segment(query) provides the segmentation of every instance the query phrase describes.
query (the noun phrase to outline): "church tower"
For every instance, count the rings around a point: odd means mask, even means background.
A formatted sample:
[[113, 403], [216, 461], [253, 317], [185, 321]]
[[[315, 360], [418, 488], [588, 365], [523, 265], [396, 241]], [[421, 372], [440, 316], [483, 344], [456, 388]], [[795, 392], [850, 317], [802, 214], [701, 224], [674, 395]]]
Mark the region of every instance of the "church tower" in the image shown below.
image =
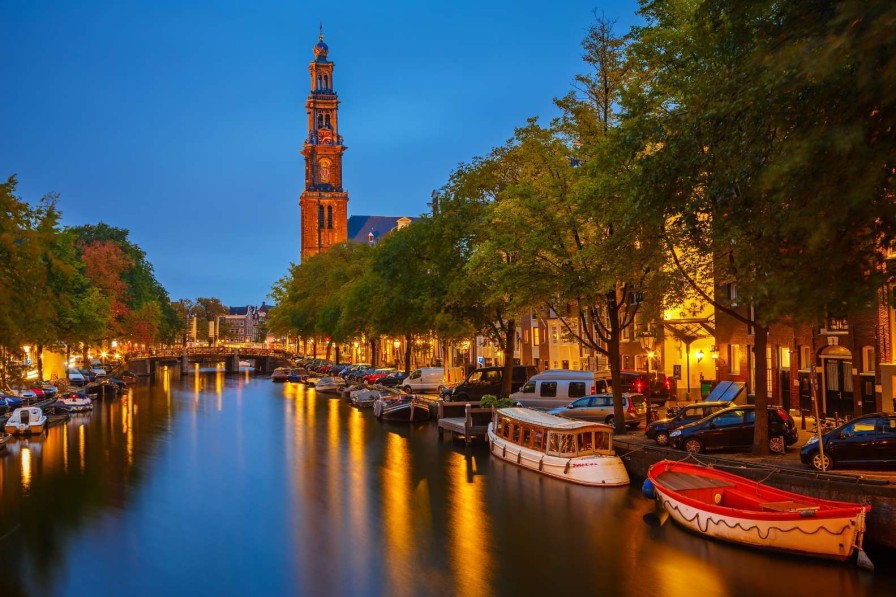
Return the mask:
[[302, 152], [305, 159], [305, 187], [300, 198], [301, 222], [301, 260], [327, 250], [330, 246], [347, 241], [347, 211], [348, 195], [342, 188], [342, 155], [346, 148], [338, 127], [338, 100], [334, 89], [333, 72], [334, 64], [328, 60], [328, 46], [324, 43], [322, 30], [318, 42], [313, 48], [315, 59], [310, 64], [311, 91], [306, 103], [308, 119], [308, 133]]

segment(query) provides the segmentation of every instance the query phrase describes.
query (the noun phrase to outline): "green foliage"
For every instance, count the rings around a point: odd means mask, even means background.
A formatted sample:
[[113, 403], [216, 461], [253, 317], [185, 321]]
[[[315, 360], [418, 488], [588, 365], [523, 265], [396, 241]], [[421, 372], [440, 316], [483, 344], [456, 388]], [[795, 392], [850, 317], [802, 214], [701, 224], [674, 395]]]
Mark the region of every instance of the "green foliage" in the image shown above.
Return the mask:
[[479, 404], [481, 408], [503, 408], [512, 407], [515, 403], [515, 401], [508, 397], [501, 397], [491, 394], [485, 394], [481, 399]]

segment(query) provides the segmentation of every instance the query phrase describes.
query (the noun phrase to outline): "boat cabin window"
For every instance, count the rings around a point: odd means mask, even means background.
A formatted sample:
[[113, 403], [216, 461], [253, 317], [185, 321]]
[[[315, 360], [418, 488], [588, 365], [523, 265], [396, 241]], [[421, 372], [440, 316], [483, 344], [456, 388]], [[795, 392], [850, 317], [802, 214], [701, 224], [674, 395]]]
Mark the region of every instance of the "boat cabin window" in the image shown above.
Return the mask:
[[515, 424], [513, 427], [513, 431], [510, 440], [515, 443], [519, 443], [521, 432], [521, 425]]
[[593, 432], [589, 430], [578, 434], [578, 444], [577, 448], [580, 455], [583, 453], [591, 453], [594, 447], [593, 444]]
[[575, 443], [574, 434], [568, 433], [557, 433], [551, 432], [549, 435], [549, 443], [548, 452], [560, 455], [571, 456], [575, 455]]
[[501, 431], [500, 435], [506, 438], [510, 436], [510, 429], [511, 425], [508, 419], [504, 419], [501, 424]]
[[532, 448], [539, 450], [545, 450], [546, 444], [546, 434], [544, 430], [545, 429], [537, 428], [534, 430], [534, 434]]
[[532, 428], [528, 426], [523, 428], [522, 433], [521, 444], [525, 446], [529, 446], [531, 442]]
[[606, 452], [611, 450], [611, 433], [604, 431], [594, 431], [594, 450], [598, 452]]

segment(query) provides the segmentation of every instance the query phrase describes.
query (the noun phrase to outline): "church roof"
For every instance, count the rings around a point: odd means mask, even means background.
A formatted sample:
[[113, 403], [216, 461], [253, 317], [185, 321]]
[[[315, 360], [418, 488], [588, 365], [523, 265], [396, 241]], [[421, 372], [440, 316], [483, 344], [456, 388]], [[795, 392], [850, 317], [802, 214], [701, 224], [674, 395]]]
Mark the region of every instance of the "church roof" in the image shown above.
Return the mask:
[[398, 227], [401, 220], [407, 220], [407, 224], [416, 221], [420, 218], [414, 217], [397, 216], [399, 217], [383, 216], [352, 215], [348, 219], [348, 239], [353, 242], [364, 243], [368, 242], [370, 233], [373, 233], [374, 240], [379, 240], [389, 232]]

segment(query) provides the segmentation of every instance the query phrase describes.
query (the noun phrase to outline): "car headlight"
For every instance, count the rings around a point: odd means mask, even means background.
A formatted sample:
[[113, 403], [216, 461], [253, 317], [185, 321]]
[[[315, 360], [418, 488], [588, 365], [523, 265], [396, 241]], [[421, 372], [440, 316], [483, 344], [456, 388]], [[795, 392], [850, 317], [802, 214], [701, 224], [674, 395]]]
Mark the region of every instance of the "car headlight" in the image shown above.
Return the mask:
[[818, 442], [818, 437], [816, 436], [811, 436], [806, 443], [806, 445], [810, 445], [814, 444]]
[[681, 435], [683, 433], [679, 430], [674, 430], [676, 431], [671, 432], [670, 437], [676, 437]]

